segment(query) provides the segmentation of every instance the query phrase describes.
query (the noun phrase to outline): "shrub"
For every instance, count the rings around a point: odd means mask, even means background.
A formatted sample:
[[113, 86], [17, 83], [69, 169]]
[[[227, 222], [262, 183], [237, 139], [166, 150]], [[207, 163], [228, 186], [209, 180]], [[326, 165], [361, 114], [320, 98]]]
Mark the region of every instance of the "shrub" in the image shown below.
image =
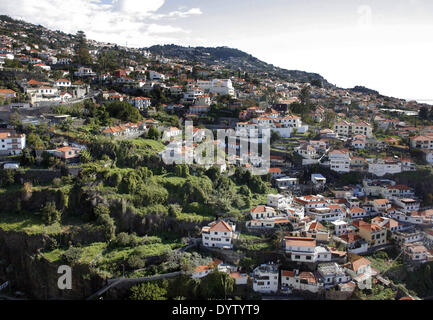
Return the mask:
[[56, 206], [54, 202], [47, 202], [43, 209], [41, 213], [45, 223], [48, 225], [51, 225], [57, 222], [60, 222], [61, 218], [61, 213], [60, 211], [56, 209]]
[[71, 265], [77, 264], [82, 255], [83, 251], [81, 248], [72, 247], [70, 248], [62, 254], [62, 260]]
[[151, 282], [146, 282], [141, 284], [134, 286], [130, 289], [131, 293], [130, 298], [132, 300], [166, 300], [167, 290], [159, 286], [155, 283]]

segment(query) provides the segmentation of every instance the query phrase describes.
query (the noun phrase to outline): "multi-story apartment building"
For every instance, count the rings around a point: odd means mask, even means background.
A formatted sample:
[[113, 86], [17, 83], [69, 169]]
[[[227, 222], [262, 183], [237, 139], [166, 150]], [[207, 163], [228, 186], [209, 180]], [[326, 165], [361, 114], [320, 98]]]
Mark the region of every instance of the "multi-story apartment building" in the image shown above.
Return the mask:
[[212, 81], [200, 80], [197, 81], [197, 86], [211, 93], [214, 93], [222, 95], [226, 95], [235, 96], [235, 90], [233, 86], [232, 81], [229, 79], [213, 79]]
[[351, 159], [349, 150], [342, 149], [340, 150], [334, 150], [330, 152], [329, 152], [328, 156], [330, 161], [330, 169], [333, 171], [344, 173], [350, 172]]
[[364, 135], [368, 138], [372, 138], [373, 136], [373, 131], [372, 126], [368, 123], [364, 121], [359, 121], [354, 123], [347, 121], [338, 121], [334, 126], [334, 131], [339, 135], [345, 137], [347, 137], [355, 135]]
[[381, 196], [388, 199], [399, 198], [404, 198], [411, 197], [415, 195], [413, 188], [411, 188], [405, 185], [397, 185], [391, 186], [393, 185], [387, 185], [389, 186], [384, 186], [382, 187], [380, 192]]
[[420, 201], [414, 199], [408, 198], [397, 198], [393, 200], [393, 204], [397, 207], [397, 209], [403, 212], [403, 213], [407, 213], [415, 211], [418, 211], [420, 208]]

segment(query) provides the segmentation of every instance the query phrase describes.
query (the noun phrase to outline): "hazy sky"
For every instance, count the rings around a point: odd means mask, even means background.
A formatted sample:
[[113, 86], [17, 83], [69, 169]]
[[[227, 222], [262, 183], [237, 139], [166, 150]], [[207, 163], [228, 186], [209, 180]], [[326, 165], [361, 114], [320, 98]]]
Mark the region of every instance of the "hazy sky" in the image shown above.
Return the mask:
[[320, 73], [330, 82], [341, 87], [352, 87], [356, 85], [363, 85], [379, 91], [383, 94], [408, 99], [433, 99], [433, 85], [431, 81], [433, 74], [433, 1], [425, 0], [231, 0], [78, 0], [71, 1], [56, 0], [16, 0], [12, 1], [0, 1], [0, 13], [70, 33], [82, 30], [92, 39], [139, 47], [170, 43], [195, 46], [227, 46], [241, 49], [267, 62], [281, 67]]

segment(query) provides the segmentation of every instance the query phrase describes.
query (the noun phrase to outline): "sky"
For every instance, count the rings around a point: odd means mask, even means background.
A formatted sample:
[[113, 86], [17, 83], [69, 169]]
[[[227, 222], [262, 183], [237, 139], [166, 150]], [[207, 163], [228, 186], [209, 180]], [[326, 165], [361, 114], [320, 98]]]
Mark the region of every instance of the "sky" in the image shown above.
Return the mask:
[[427, 100], [433, 104], [433, 86], [431, 81], [433, 73], [433, 1], [429, 0], [216, 0], [76, 0], [72, 1], [56, 0], [16, 0], [12, 1], [0, 1], [0, 13], [71, 34], [83, 29], [89, 39], [137, 47], [145, 47], [157, 44], [175, 44], [187, 46], [227, 46], [245, 51], [264, 61], [286, 69], [319, 73], [331, 83], [344, 88], [349, 88], [360, 85], [376, 90], [385, 95], [411, 100]]

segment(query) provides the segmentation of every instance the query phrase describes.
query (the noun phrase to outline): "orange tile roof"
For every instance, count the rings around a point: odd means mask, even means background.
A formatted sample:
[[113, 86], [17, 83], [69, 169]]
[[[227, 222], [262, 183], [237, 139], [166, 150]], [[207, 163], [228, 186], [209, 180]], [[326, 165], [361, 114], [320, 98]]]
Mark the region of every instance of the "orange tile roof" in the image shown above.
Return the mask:
[[282, 276], [285, 277], [294, 277], [295, 275], [294, 271], [292, 271], [282, 270]]
[[371, 265], [371, 262], [367, 259], [363, 257], [359, 256], [355, 254], [349, 253], [349, 261], [352, 267], [352, 270], [356, 272], [357, 271], [362, 267], [364, 266]]
[[300, 237], [287, 237], [286, 236], [285, 241], [286, 246], [298, 246], [316, 247], [316, 241], [314, 238]]
[[0, 93], [8, 93], [15, 94], [16, 92], [10, 89], [0, 89]]
[[224, 232], [232, 232], [233, 229], [232, 228], [229, 224], [224, 221], [219, 221], [211, 226], [210, 229], [211, 231]]

